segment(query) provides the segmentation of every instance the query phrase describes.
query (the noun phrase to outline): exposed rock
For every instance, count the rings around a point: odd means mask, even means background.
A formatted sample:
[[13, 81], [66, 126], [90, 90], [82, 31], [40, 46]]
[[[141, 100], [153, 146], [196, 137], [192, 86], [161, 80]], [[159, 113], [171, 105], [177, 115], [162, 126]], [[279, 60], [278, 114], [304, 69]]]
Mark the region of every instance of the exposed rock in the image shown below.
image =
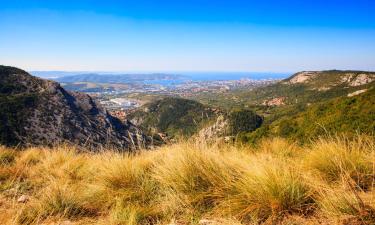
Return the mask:
[[100, 104], [95, 102], [89, 95], [82, 93], [66, 91], [59, 83], [34, 77], [22, 70], [11, 67], [0, 66], [0, 99], [2, 103], [7, 109], [0, 112], [0, 116], [2, 123], [0, 126], [0, 143], [6, 145], [20, 145], [24, 146], [33, 145], [53, 145], [63, 143], [75, 144], [95, 150], [105, 147], [127, 150], [144, 147], [148, 144], [148, 140], [141, 130], [128, 121], [123, 122], [109, 114]]
[[349, 85], [352, 86], [360, 86], [365, 84], [370, 83], [375, 80], [375, 75], [373, 74], [361, 74], [357, 75], [355, 79], [351, 81]]
[[113, 110], [109, 112], [111, 115], [121, 120], [122, 121], [126, 121], [126, 112], [123, 110]]
[[235, 140], [235, 136], [226, 136], [225, 135], [224, 140], [226, 143], [234, 142]]
[[324, 86], [317, 89], [319, 91], [326, 91], [331, 89], [331, 87]]
[[341, 84], [342, 83], [350, 82], [355, 75], [354, 73], [349, 73], [345, 74], [343, 77], [342, 75], [340, 82], [341, 80]]
[[30, 198], [26, 195], [21, 195], [17, 200], [18, 203], [26, 203], [29, 199]]
[[360, 90], [350, 93], [346, 96], [351, 97], [358, 95], [367, 91], [367, 89], [362, 89], [364, 90]]
[[328, 71], [308, 71], [300, 72], [295, 74], [291, 77], [282, 82], [285, 84], [307, 84], [318, 85], [311, 88], [314, 90], [324, 91], [339, 85], [345, 84], [349, 86], [358, 86], [366, 84], [375, 81], [375, 73], [371, 72], [357, 71], [345, 71], [332, 70]]
[[269, 100], [265, 100], [262, 104], [263, 105], [272, 106], [276, 106], [285, 105], [285, 99], [287, 98], [283, 97], [276, 97], [278, 98], [274, 98]]
[[304, 72], [302, 72], [298, 73], [289, 80], [289, 83], [294, 84], [300, 83], [304, 83], [307, 82], [313, 78], [318, 75], [318, 72], [306, 71]]
[[228, 120], [223, 117], [225, 116], [221, 115], [220, 114], [214, 124], [199, 131], [198, 135], [199, 139], [200, 140], [204, 140], [209, 141], [225, 135], [227, 131], [228, 124]]

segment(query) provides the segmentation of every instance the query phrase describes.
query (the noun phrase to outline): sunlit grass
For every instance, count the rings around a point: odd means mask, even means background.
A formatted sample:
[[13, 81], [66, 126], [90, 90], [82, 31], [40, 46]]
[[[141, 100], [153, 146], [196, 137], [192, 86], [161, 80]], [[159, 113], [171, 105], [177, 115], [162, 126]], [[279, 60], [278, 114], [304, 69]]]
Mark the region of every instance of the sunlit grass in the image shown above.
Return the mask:
[[[272, 139], [264, 141], [257, 147], [222, 145], [209, 145], [187, 141], [162, 147], [152, 151], [142, 151], [134, 154], [113, 152], [93, 153], [79, 153], [74, 147], [60, 146], [52, 149], [44, 148], [29, 148], [21, 151], [0, 147], [0, 217], [2, 224], [39, 224], [66, 220], [80, 224], [171, 224], [195, 224], [204, 219], [219, 224], [257, 224], [261, 223], [282, 224], [293, 224], [326, 222], [350, 220], [370, 224], [375, 222], [374, 169], [374, 139], [359, 137], [353, 141], [340, 138], [322, 139], [302, 147], [282, 139]], [[16, 200], [22, 195], [28, 196], [27, 201], [21, 203]]]

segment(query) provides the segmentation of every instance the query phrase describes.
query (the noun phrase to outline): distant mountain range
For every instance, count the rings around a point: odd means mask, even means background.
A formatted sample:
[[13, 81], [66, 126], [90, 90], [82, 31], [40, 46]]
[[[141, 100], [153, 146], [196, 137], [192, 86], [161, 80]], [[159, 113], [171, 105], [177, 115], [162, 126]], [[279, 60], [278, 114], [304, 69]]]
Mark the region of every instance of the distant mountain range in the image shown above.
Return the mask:
[[209, 72], [211, 71], [203, 72], [165, 72], [143, 73], [137, 73], [125, 72], [121, 73], [117, 72], [97, 72], [77, 71], [73, 72], [67, 71], [31, 71], [30, 74], [46, 79], [51, 79], [62, 82], [95, 82], [106, 83], [112, 83], [109, 81], [117, 81], [123, 83], [159, 80], [177, 80], [200, 81], [227, 80], [254, 79], [254, 80], [265, 79], [282, 79], [288, 77], [291, 73], [260, 72]]
[[131, 83], [147, 81], [158, 80], [168, 80], [187, 79], [187, 77], [182, 75], [161, 73], [139, 74], [121, 74], [99, 73], [84, 73], [72, 74], [72, 72], [57, 72], [52, 71], [50, 72], [32, 72], [34, 75], [54, 80], [60, 82], [69, 83], [80, 82], [103, 83]]

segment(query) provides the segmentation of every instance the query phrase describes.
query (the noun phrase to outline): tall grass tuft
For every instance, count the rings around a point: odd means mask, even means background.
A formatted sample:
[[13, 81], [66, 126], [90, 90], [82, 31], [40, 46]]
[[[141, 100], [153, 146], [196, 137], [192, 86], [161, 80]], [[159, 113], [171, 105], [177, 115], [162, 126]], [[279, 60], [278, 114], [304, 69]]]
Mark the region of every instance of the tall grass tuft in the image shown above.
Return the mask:
[[6, 166], [12, 164], [15, 160], [17, 153], [16, 151], [12, 149], [8, 149], [0, 146], [0, 166]]
[[191, 210], [198, 214], [206, 212], [213, 209], [217, 205], [227, 196], [231, 189], [233, 184], [241, 175], [243, 166], [239, 159], [239, 153], [233, 151], [224, 153], [217, 150], [194, 145], [191, 143], [185, 143], [168, 147], [168, 149], [163, 149], [164, 153], [164, 157], [156, 164], [154, 172], [154, 177], [161, 186], [165, 196], [168, 202], [173, 202], [169, 208], [176, 213], [182, 211]]
[[296, 213], [302, 215], [306, 214], [315, 205], [312, 196], [313, 192], [302, 175], [302, 171], [297, 168], [286, 164], [278, 159], [254, 158], [252, 163], [247, 170], [242, 176], [234, 185], [233, 194], [228, 197], [227, 201], [224, 202], [223, 208], [242, 220], [260, 222], [268, 220], [276, 220], [285, 215]]
[[325, 139], [321, 139], [312, 145], [310, 152], [305, 159], [306, 164], [312, 169], [316, 171], [325, 179], [329, 182], [339, 181], [343, 175], [352, 179], [358, 188], [364, 189], [368, 189], [374, 186], [375, 174], [375, 150], [374, 141], [367, 138], [359, 137], [353, 140], [349, 140], [344, 138], [339, 138], [335, 138]]

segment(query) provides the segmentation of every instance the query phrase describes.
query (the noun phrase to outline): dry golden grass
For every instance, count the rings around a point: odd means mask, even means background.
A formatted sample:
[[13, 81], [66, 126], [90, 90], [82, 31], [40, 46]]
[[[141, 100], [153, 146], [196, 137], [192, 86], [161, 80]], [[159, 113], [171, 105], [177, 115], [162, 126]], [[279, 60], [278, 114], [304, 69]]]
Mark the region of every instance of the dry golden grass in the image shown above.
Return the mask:
[[[60, 146], [52, 149], [44, 148], [31, 148], [18, 151], [0, 146], [0, 224], [57, 224], [68, 221], [74, 224], [124, 224], [128, 225], [145, 224], [254, 224], [375, 224], [375, 157], [374, 138], [358, 137], [354, 140], [347, 140], [343, 138], [332, 138], [322, 139], [303, 147], [279, 138], [264, 141], [257, 147], [222, 145], [209, 146], [198, 142], [182, 142], [151, 151], [143, 151], [133, 154], [113, 152], [93, 153], [79, 153], [74, 147]], [[27, 201], [22, 203], [17, 201], [21, 195], [27, 196]]]

